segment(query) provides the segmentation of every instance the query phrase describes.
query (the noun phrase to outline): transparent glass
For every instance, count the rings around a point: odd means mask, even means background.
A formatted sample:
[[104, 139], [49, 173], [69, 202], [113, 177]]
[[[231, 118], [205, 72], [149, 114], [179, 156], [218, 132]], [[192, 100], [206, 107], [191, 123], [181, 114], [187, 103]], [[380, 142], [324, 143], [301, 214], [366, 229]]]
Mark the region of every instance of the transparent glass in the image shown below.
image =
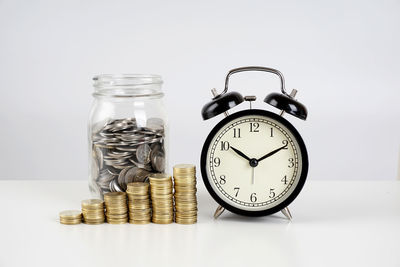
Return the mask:
[[90, 113], [88, 127], [89, 153], [89, 188], [94, 196], [102, 197], [105, 192], [125, 191], [127, 183], [137, 181], [148, 182], [148, 174], [156, 172], [164, 172], [168, 164], [168, 121], [163, 101], [162, 80], [160, 76], [156, 75], [126, 74], [122, 75], [99, 75], [94, 77], [94, 99]]

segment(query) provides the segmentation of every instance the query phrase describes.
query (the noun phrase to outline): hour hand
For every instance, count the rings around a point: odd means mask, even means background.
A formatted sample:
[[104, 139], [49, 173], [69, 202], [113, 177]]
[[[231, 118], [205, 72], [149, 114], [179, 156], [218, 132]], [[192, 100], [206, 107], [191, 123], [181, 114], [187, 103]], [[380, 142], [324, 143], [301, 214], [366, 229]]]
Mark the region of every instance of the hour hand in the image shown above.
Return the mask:
[[229, 147], [240, 156], [249, 161], [252, 160], [242, 152], [235, 148], [231, 146]]

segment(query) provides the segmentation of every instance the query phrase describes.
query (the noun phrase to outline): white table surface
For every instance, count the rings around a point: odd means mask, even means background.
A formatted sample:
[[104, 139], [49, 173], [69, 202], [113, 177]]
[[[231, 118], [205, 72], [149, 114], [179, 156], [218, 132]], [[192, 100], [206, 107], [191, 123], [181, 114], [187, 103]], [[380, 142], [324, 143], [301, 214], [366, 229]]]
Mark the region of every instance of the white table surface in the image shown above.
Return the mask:
[[199, 222], [194, 225], [158, 225], [154, 224], [144, 225], [62, 225], [57, 222], [59, 211], [66, 209], [80, 209], [80, 200], [89, 197], [87, 182], [81, 181], [0, 181], [1, 218], [0, 223], [0, 266], [140, 266], [242, 266], [246, 267], [269, 266], [400, 266], [400, 182], [326, 182], [308, 181], [300, 195], [290, 207], [294, 219], [290, 223], [280, 214], [255, 219], [242, 217], [226, 212], [216, 221], [212, 217], [216, 205], [204, 188], [203, 184], [199, 181]]

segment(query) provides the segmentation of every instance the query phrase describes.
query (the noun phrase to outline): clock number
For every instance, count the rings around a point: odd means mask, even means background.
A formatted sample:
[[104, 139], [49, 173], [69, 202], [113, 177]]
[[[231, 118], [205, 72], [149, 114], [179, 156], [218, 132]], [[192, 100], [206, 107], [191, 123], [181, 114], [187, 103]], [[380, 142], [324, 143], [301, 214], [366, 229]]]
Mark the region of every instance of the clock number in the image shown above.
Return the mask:
[[221, 158], [218, 157], [214, 158], [213, 163], [214, 161], [214, 167], [219, 167], [221, 162], [220, 163], [220, 159]]
[[256, 193], [252, 193], [250, 196], [250, 201], [254, 203], [255, 202], [257, 201]]
[[286, 186], [287, 182], [287, 176], [286, 175], [282, 178], [281, 182], [283, 182]]
[[255, 122], [256, 123], [250, 123], [250, 132], [259, 132], [259, 128], [258, 130], [259, 126], [259, 123]]
[[222, 185], [226, 184], [226, 176], [225, 175], [221, 175], [220, 178], [219, 184], [220, 183]]
[[229, 142], [227, 141], [221, 141], [221, 151], [225, 151], [229, 150], [230, 146]]
[[288, 166], [289, 168], [293, 168], [295, 164], [294, 163], [294, 159], [293, 158], [289, 158], [288, 160], [289, 162]]
[[276, 195], [277, 194], [273, 191], [276, 190], [272, 188], [270, 189], [269, 198], [274, 198]]
[[283, 140], [282, 143], [283, 144], [285, 145], [285, 148], [282, 149], [288, 149], [288, 140]]
[[240, 189], [239, 187], [235, 187], [234, 189], [236, 192], [235, 193], [235, 197], [237, 197]]
[[234, 131], [234, 138], [241, 138], [240, 131], [242, 130], [239, 128], [235, 128], [233, 129]]
[[270, 137], [271, 137], [275, 136], [273, 134], [273, 127], [271, 127], [270, 130]]

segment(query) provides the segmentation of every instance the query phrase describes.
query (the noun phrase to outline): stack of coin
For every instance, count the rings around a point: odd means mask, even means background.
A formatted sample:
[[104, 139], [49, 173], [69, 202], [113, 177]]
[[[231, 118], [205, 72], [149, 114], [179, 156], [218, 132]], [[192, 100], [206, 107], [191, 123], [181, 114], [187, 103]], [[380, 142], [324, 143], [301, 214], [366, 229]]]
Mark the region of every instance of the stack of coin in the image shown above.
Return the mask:
[[150, 223], [151, 217], [151, 213], [149, 193], [149, 183], [143, 182], [135, 182], [131, 183], [128, 183], [126, 192], [128, 196], [129, 218], [129, 222], [135, 224], [145, 224]]
[[108, 193], [104, 194], [105, 205], [106, 207], [106, 212], [107, 222], [111, 224], [120, 224], [127, 223], [128, 221], [128, 210], [126, 197], [126, 193], [124, 192], [110, 192], [112, 193]]
[[173, 206], [172, 183], [172, 179], [170, 175], [163, 173], [157, 173], [149, 175], [150, 182], [150, 186], [152, 205], [153, 210], [152, 213], [152, 222], [159, 224], [168, 224], [173, 222], [174, 213], [173, 212]]
[[104, 223], [105, 219], [104, 210], [104, 201], [103, 201], [99, 199], [88, 199], [82, 201], [81, 204], [83, 217], [86, 224], [99, 224]]
[[69, 225], [80, 224], [82, 221], [82, 215], [81, 211], [77, 210], [66, 210], [59, 213], [60, 221], [61, 224], [65, 224]]
[[174, 182], [174, 187], [175, 191], [174, 195], [175, 201], [175, 219], [176, 223], [183, 224], [193, 224], [197, 222], [197, 207], [196, 190], [196, 172], [195, 165], [187, 164], [180, 164], [174, 166], [173, 170]]

